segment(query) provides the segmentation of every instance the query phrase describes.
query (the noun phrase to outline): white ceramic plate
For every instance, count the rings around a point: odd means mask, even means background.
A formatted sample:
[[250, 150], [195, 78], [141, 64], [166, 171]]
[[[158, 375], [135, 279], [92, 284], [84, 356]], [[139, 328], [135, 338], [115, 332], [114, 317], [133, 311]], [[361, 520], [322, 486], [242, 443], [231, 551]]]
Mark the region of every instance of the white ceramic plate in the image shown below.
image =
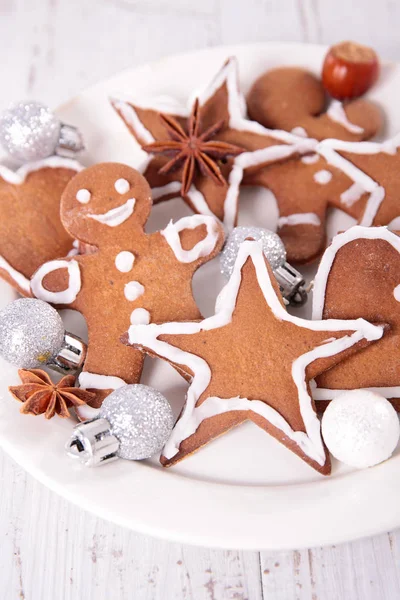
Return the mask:
[[[24, 468], [52, 489], [81, 507], [117, 523], [145, 533], [187, 543], [246, 549], [276, 549], [312, 546], [335, 543], [373, 534], [400, 526], [400, 456], [396, 455], [384, 464], [369, 470], [356, 471], [334, 463], [332, 476], [325, 479], [254, 424], [247, 423], [226, 434], [173, 468], [165, 471], [156, 460], [137, 462], [119, 461], [97, 469], [87, 469], [65, 456], [64, 447], [74, 423], [56, 418], [49, 422], [40, 417], [32, 418], [20, 415], [18, 404], [7, 394], [7, 386], [18, 381], [16, 370], [3, 362], [0, 366], [0, 445]], [[83, 163], [115, 160], [135, 165], [142, 156], [136, 144], [108, 103], [109, 95], [130, 94], [148, 96], [166, 94], [185, 101], [192, 92], [208, 82], [229, 55], [236, 55], [239, 60], [241, 84], [245, 93], [258, 75], [270, 68], [284, 64], [301, 65], [319, 73], [325, 49], [319, 46], [292, 44], [266, 44], [219, 48], [168, 58], [156, 63], [127, 71], [84, 92], [60, 109], [59, 114], [65, 122], [76, 124], [83, 132], [88, 148]], [[400, 67], [388, 64], [371, 96], [383, 106], [388, 116], [388, 134], [400, 131], [400, 112], [397, 100], [400, 90]], [[173, 369], [160, 361], [147, 359], [144, 380], [164, 393], [178, 413], [185, 394], [186, 384]], [[277, 215], [274, 199], [266, 190], [244, 190], [240, 223], [274, 227]], [[216, 296], [223, 283], [216, 260], [196, 273], [194, 285], [196, 298], [205, 316], [212, 313]], [[176, 218], [190, 212], [179, 199], [156, 207], [149, 223], [148, 231], [164, 226], [171, 217]], [[330, 234], [353, 221], [337, 211], [330, 219]], [[12, 300], [15, 295], [6, 284], [0, 283], [0, 307]], [[70, 313], [66, 318], [68, 327], [78, 333], [82, 331], [81, 319]]]

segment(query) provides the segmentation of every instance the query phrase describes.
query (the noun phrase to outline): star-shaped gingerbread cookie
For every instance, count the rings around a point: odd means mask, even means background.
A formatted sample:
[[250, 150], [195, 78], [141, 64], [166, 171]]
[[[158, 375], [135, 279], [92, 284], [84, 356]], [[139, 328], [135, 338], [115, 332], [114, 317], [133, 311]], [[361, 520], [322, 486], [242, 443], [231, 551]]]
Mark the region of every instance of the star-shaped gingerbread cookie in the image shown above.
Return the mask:
[[[245, 102], [238, 88], [236, 59], [230, 58], [209, 85], [189, 103], [189, 107], [177, 108], [165, 102], [144, 103], [137, 100], [128, 101], [113, 99], [112, 105], [137, 141], [147, 153], [147, 159], [143, 168], [143, 174], [150, 183], [154, 203], [181, 195], [194, 212], [217, 216], [228, 229], [234, 228], [237, 220], [239, 189], [244, 173], [251, 178], [251, 173], [262, 166], [285, 160], [289, 157], [309, 152], [315, 147], [316, 142], [284, 131], [270, 130], [258, 123], [245, 119]], [[204, 151], [201, 162], [195, 160], [202, 143]]]
[[373, 321], [377, 320], [388, 323], [390, 328], [379, 341], [317, 378], [317, 387], [313, 392], [314, 399], [318, 399], [317, 406], [323, 406], [344, 390], [366, 388], [370, 388], [391, 400], [396, 408], [400, 410], [400, 335], [399, 331], [400, 315], [400, 237], [383, 227], [367, 228], [356, 226], [335, 237], [323, 256], [315, 279], [313, 303], [313, 316], [317, 319], [352, 319], [360, 317]]
[[56, 156], [21, 167], [17, 172], [0, 165], [0, 276], [13, 286], [23, 295], [30, 295], [30, 279], [35, 270], [45, 262], [68, 253], [72, 248], [73, 240], [62, 226], [60, 216], [60, 202], [62, 193], [70, 180], [81, 168], [77, 161], [57, 157]]
[[214, 257], [221, 248], [224, 236], [221, 225], [212, 217], [197, 215], [181, 219], [175, 223], [170, 222], [164, 230], [146, 235], [144, 228], [151, 206], [150, 188], [141, 174], [126, 165], [114, 163], [102, 163], [84, 170], [69, 183], [62, 197], [61, 208], [62, 222], [69, 233], [82, 243], [90, 245], [90, 253], [52, 261], [41, 266], [32, 278], [31, 287], [35, 296], [49, 302], [76, 310], [84, 315], [88, 328], [88, 350], [84, 368], [79, 377], [81, 388], [110, 390], [125, 384], [139, 382], [143, 364], [143, 354], [125, 346], [118, 340], [131, 324], [202, 318], [192, 295], [192, 277], [199, 266]]
[[309, 321], [287, 314], [276, 283], [259, 242], [247, 240], [241, 245], [231, 278], [221, 294], [216, 314], [202, 321], [131, 327], [124, 341], [172, 363], [191, 381], [185, 406], [164, 449], [161, 461], [164, 466], [172, 465], [230, 429], [246, 420], [251, 420], [277, 439], [319, 472], [327, 475], [330, 471], [330, 462], [320, 434], [320, 425], [310, 393], [309, 381], [373, 340], [380, 339], [384, 330], [363, 320], [341, 320]]

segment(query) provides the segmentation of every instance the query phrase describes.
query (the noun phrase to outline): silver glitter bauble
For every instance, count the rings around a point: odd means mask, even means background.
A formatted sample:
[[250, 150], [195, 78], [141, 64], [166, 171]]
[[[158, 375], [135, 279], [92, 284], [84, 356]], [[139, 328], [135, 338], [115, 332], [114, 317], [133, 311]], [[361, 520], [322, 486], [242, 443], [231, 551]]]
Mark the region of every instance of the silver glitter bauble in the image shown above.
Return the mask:
[[57, 117], [45, 106], [37, 102], [20, 102], [12, 105], [0, 115], [0, 143], [11, 157], [22, 162], [29, 162], [39, 160], [50, 156], [54, 154], [60, 138], [61, 123]]
[[119, 388], [106, 397], [100, 409], [99, 418], [107, 419], [110, 425], [110, 432], [119, 440], [120, 444], [117, 454], [121, 459], [138, 460], [148, 458], [160, 451], [171, 434], [174, 422], [172, 410], [166, 398], [158, 391], [148, 386], [140, 384], [131, 384]]
[[282, 241], [278, 235], [266, 229], [255, 227], [236, 227], [232, 231], [220, 256], [220, 264], [221, 272], [227, 279], [231, 276], [238, 253], [240, 245], [247, 239], [251, 239], [262, 242], [263, 250], [265, 256], [269, 262], [273, 270], [277, 269], [285, 263], [286, 259], [286, 253], [284, 245]]
[[16, 300], [4, 308], [0, 313], [0, 355], [7, 361], [21, 368], [29, 369], [42, 367], [53, 357], [58, 353], [63, 344], [64, 338], [64, 326], [61, 318], [55, 309], [41, 300], [25, 298]]

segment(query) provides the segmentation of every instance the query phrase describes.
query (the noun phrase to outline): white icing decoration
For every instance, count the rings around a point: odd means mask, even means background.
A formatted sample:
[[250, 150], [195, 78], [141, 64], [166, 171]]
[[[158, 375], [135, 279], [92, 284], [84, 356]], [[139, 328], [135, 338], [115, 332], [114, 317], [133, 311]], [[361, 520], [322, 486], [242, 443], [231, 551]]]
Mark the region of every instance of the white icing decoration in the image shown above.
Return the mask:
[[400, 301], [400, 285], [399, 285], [395, 287], [393, 293], [395, 298], [399, 303]]
[[114, 185], [115, 189], [118, 193], [122, 195], [127, 193], [128, 192], [130, 188], [130, 184], [129, 183], [126, 179], [121, 178], [117, 180], [116, 181]]
[[126, 284], [125, 283], [124, 292], [125, 298], [129, 301], [134, 301], [138, 298], [143, 294], [145, 290], [144, 286], [137, 281], [131, 281]]
[[307, 138], [308, 136], [307, 132], [303, 127], [299, 126], [295, 127], [291, 130], [291, 132], [292, 134], [300, 137]]
[[[321, 438], [319, 421], [313, 409], [305, 379], [305, 372], [308, 365], [318, 358], [332, 356], [352, 346], [364, 337], [369, 340], [378, 339], [382, 336], [383, 330], [361, 319], [347, 321], [343, 320], [307, 321], [286, 312], [276, 295], [266, 267], [261, 243], [252, 241], [245, 241], [240, 247], [232, 275], [224, 290], [219, 311], [215, 315], [200, 322], [171, 323], [129, 327], [129, 343], [146, 348], [175, 364], [184, 365], [194, 374], [187, 395], [186, 405], [164, 449], [165, 458], [171, 458], [178, 452], [181, 442], [194, 433], [203, 419], [231, 410], [252, 410], [264, 417], [298, 445], [304, 453], [321, 465], [325, 464], [325, 452]], [[205, 399], [200, 406], [196, 407], [197, 402], [209, 385], [211, 378], [211, 369], [205, 360], [158, 339], [162, 334], [173, 334], [188, 335], [225, 326], [231, 322], [241, 282], [241, 271], [249, 256], [254, 265], [258, 282], [266, 302], [278, 320], [286, 321], [303, 328], [318, 331], [345, 331], [354, 330], [354, 333], [318, 346], [297, 358], [292, 364], [292, 376], [298, 390], [298, 398], [300, 409], [306, 432], [294, 431], [283, 417], [275, 410], [264, 402], [239, 398], [223, 399], [214, 397]]]
[[117, 389], [127, 384], [123, 379], [115, 376], [103, 375], [93, 373], [86, 371], [82, 371], [79, 376], [78, 380], [80, 388], [87, 389]]
[[400, 229], [400, 216], [395, 218], [387, 225], [388, 229], [389, 229], [393, 231], [399, 231]]
[[329, 183], [331, 181], [332, 177], [332, 173], [325, 169], [323, 169], [313, 174], [314, 181], [321, 185], [325, 185]]
[[[331, 400], [344, 393], [350, 391], [343, 389], [337, 389], [319, 388], [313, 385], [312, 391], [312, 395], [314, 400], [319, 401], [327, 401]], [[400, 398], [400, 386], [395, 386], [389, 387], [371, 387], [363, 388], [364, 390], [373, 392], [379, 394], [387, 399]]]
[[73, 170], [77, 172], [82, 170], [83, 166], [73, 159], [69, 159], [56, 156], [53, 156], [48, 158], [23, 165], [17, 171], [13, 171], [3, 165], [0, 165], [0, 176], [3, 180], [15, 185], [21, 185], [25, 181], [27, 176], [31, 173], [47, 167], [50, 168], [63, 168]]
[[328, 278], [333, 262], [338, 251], [345, 245], [358, 239], [382, 239], [386, 241], [390, 244], [400, 253], [400, 238], [385, 227], [369, 227], [355, 226], [334, 237], [331, 244], [325, 251], [321, 259], [317, 273], [314, 280], [312, 318], [315, 319], [322, 319], [325, 302], [325, 295]]
[[207, 203], [203, 194], [196, 188], [194, 184], [192, 184], [189, 189], [186, 195], [189, 200], [193, 206], [195, 211], [200, 213], [204, 215], [212, 216], [212, 217], [216, 218], [214, 214], [210, 209]]
[[320, 218], [314, 213], [298, 213], [287, 216], [283, 216], [278, 219], [278, 228], [281, 228], [286, 225], [290, 226], [294, 226], [303, 224], [307, 224], [317, 226], [321, 224]]
[[348, 207], [353, 206], [362, 196], [365, 193], [365, 189], [361, 185], [357, 183], [353, 183], [348, 189], [341, 194], [340, 199], [343, 204]]
[[348, 119], [342, 103], [337, 100], [332, 100], [332, 101], [326, 113], [329, 118], [333, 121], [339, 124], [350, 132], [356, 134], [361, 134], [365, 131], [363, 128], [350, 122]]
[[122, 100], [111, 100], [114, 107], [122, 116], [124, 120], [128, 125], [134, 132], [135, 136], [137, 136], [140, 140], [146, 144], [150, 144], [154, 142], [154, 138], [150, 132], [145, 127], [131, 104]]
[[132, 252], [128, 251], [122, 251], [118, 253], [115, 259], [115, 265], [117, 269], [121, 272], [125, 273], [129, 272], [132, 268], [134, 263], [135, 258]]
[[136, 200], [133, 198], [127, 200], [124, 204], [110, 210], [103, 214], [99, 214], [89, 213], [86, 216], [108, 226], [115, 227], [125, 222], [133, 213]]
[[342, 156], [336, 151], [345, 151], [362, 155], [384, 152], [390, 154], [395, 153], [400, 141], [400, 135], [398, 135], [382, 144], [371, 142], [347, 142], [332, 139], [324, 140], [318, 144], [317, 150], [326, 160], [330, 164], [338, 168], [356, 183], [358, 184], [358, 188], [353, 188], [351, 193], [348, 189], [351, 199], [355, 192], [360, 193], [361, 189], [370, 194], [360, 224], [366, 226], [372, 225], [381, 204], [385, 196], [385, 190], [381, 186], [365, 173], [348, 160]]
[[[127, 384], [122, 378], [114, 376], [103, 375], [87, 372], [89, 371], [82, 371], [79, 376], [78, 380], [79, 386], [83, 389], [96, 389], [100, 390], [107, 389], [111, 389], [115, 390]], [[88, 405], [82, 405], [75, 408], [76, 412], [82, 420], [89, 420], [97, 417], [101, 409], [91, 407]]]
[[317, 152], [312, 154], [306, 155], [301, 158], [301, 162], [308, 165], [311, 164], [313, 164], [319, 161], [320, 157]]
[[85, 189], [79, 189], [76, 195], [76, 200], [81, 203], [84, 204], [90, 203], [89, 202], [91, 198], [91, 194], [89, 190]]
[[133, 326], [142, 325], [146, 325], [150, 323], [150, 312], [143, 308], [136, 308], [136, 309], [132, 311], [130, 318], [131, 325]]
[[[81, 289], [81, 280], [79, 263], [73, 259], [69, 261], [61, 259], [62, 260], [55, 260], [45, 263], [36, 271], [31, 280], [31, 288], [34, 295], [38, 298], [47, 302], [66, 305], [72, 303], [76, 298]], [[68, 269], [69, 280], [68, 287], [64, 290], [57, 292], [50, 291], [44, 288], [42, 282], [46, 275], [62, 268]]]
[[179, 195], [182, 185], [179, 181], [173, 181], [163, 186], [155, 187], [151, 189], [151, 193], [153, 201], [154, 201], [164, 196], [177, 193]]
[[79, 254], [79, 240], [74, 240], [72, 244], [72, 246], [71, 250], [67, 253], [67, 257], [75, 256]]
[[25, 293], [30, 294], [30, 281], [21, 273], [15, 269], [6, 261], [4, 257], [0, 255], [0, 268], [7, 272], [20, 289], [22, 289]]
[[251, 167], [260, 165], [264, 163], [275, 162], [288, 157], [296, 153], [302, 154], [315, 148], [315, 140], [304, 140], [297, 137], [298, 143], [289, 145], [285, 144], [263, 148], [255, 151], [242, 153], [235, 158], [233, 164], [228, 180], [229, 186], [224, 203], [224, 224], [230, 231], [234, 226], [237, 211], [237, 207], [239, 192], [239, 187], [243, 178], [244, 169]]
[[[218, 240], [219, 232], [217, 221], [214, 217], [203, 215], [195, 215], [182, 218], [175, 223], [171, 221], [161, 233], [164, 237], [174, 253], [177, 260], [183, 263], [190, 263], [195, 261], [202, 257], [207, 256], [213, 251]], [[193, 229], [201, 225], [206, 225], [206, 237], [199, 241], [192, 249], [187, 251], [182, 248], [179, 233], [185, 229]]]

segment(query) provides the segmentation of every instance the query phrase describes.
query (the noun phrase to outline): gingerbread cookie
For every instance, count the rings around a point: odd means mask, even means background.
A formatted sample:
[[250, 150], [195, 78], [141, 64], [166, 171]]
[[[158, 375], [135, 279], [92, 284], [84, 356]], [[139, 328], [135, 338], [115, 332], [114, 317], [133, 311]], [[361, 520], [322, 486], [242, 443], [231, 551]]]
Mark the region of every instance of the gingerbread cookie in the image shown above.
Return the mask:
[[70, 180], [82, 167], [75, 161], [57, 157], [53, 157], [24, 166], [15, 172], [0, 164], [0, 276], [18, 290], [22, 295], [30, 296], [29, 280], [36, 269], [45, 262], [68, 253], [72, 249], [73, 240], [63, 227], [60, 218], [60, 199], [63, 191]]
[[330, 138], [352, 141], [358, 141], [370, 139], [382, 128], [383, 120], [381, 112], [376, 105], [364, 99], [359, 99], [343, 104], [337, 100], [332, 100], [326, 109], [327, 99], [321, 80], [310, 72], [301, 68], [293, 67], [281, 67], [266, 72], [254, 83], [247, 97], [247, 104], [250, 117], [266, 127], [281, 129], [320, 140]]
[[123, 345], [118, 340], [131, 324], [202, 318], [192, 296], [191, 281], [197, 268], [215, 256], [221, 248], [224, 235], [221, 227], [213, 217], [203, 216], [186, 217], [168, 225], [164, 230], [148, 235], [143, 231], [151, 206], [150, 188], [143, 176], [130, 167], [115, 163], [105, 163], [93, 166], [79, 173], [68, 185], [62, 197], [61, 208], [62, 222], [69, 233], [81, 242], [97, 247], [91, 253], [49, 262], [40, 267], [32, 278], [31, 287], [35, 296], [49, 302], [77, 310], [84, 315], [88, 328], [88, 352], [83, 371], [78, 379], [82, 388], [114, 390], [124, 384], [140, 381], [144, 355]]
[[400, 410], [400, 375], [399, 371], [400, 351], [400, 335], [399, 331], [400, 315], [400, 237], [384, 228], [367, 228], [357, 226], [335, 237], [323, 256], [314, 283], [313, 318], [317, 319], [326, 318], [353, 319], [361, 317], [369, 320], [389, 323], [390, 328], [379, 341], [331, 370], [319, 376], [316, 381], [318, 386], [312, 393], [317, 400], [331, 400], [345, 390], [367, 388], [391, 400], [397, 410]]
[[137, 101], [112, 100], [112, 105], [137, 141], [147, 153], [147, 159], [142, 172], [151, 185], [154, 202], [170, 199], [180, 194], [187, 204], [197, 213], [217, 216], [229, 230], [235, 226], [237, 219], [239, 187], [244, 173], [250, 178], [252, 172], [265, 165], [286, 160], [290, 157], [300, 155], [313, 150], [316, 142], [284, 131], [270, 130], [245, 118], [245, 102], [238, 88], [236, 59], [230, 58], [206, 89], [200, 92], [189, 108], [177, 108], [176, 104], [154, 101], [153, 105]]
[[286, 313], [277, 283], [263, 254], [262, 245], [255, 241], [245, 241], [240, 248], [232, 275], [218, 303], [218, 310], [215, 315], [200, 322], [170, 323], [131, 327], [123, 340], [175, 365], [191, 380], [185, 407], [162, 454], [161, 463], [166, 466], [172, 465], [223, 433], [246, 420], [251, 420], [264, 429], [323, 475], [330, 473], [330, 460], [321, 438], [319, 422], [310, 393], [309, 381], [368, 343], [381, 337], [384, 330], [363, 320], [342, 320], [308, 321]]
[[279, 210], [278, 231], [286, 247], [289, 262], [305, 263], [317, 259], [325, 247], [326, 214], [330, 206], [338, 208], [355, 218], [362, 226], [385, 225], [394, 230], [400, 226], [400, 208], [397, 198], [397, 175], [400, 164], [400, 134], [382, 143], [370, 142], [347, 142], [339, 140], [324, 140], [315, 146], [315, 153], [281, 164], [271, 165], [253, 174], [249, 182], [269, 188], [275, 194]]

